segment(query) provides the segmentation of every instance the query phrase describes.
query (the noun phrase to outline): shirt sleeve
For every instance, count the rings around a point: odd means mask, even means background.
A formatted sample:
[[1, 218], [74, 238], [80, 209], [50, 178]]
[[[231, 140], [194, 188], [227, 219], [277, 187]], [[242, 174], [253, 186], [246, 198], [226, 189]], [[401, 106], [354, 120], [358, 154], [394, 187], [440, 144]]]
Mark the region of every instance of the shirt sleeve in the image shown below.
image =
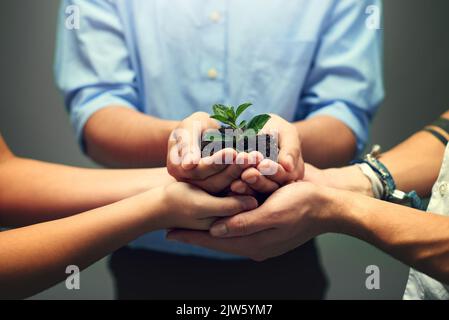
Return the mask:
[[[130, 56], [125, 42], [123, 28], [115, 6], [115, 1], [101, 0], [63, 0], [61, 5], [59, 18], [55, 67], [55, 76], [57, 85], [64, 97], [65, 104], [69, 112], [71, 121], [76, 131], [79, 141], [83, 146], [83, 129], [86, 122], [95, 112], [112, 104], [138, 109], [140, 104], [136, 83], [135, 73], [131, 66]], [[66, 25], [69, 14], [74, 12], [73, 8], [80, 14], [74, 18], [79, 18], [79, 28], [71, 28]]]
[[373, 12], [366, 9], [373, 6], [381, 12], [381, 0], [366, 1], [354, 0], [343, 1], [337, 0], [334, 5], [324, 26], [317, 49], [316, 56], [308, 75], [298, 110], [298, 118], [310, 118], [320, 115], [332, 116], [340, 120], [348, 126], [356, 136], [358, 153], [362, 152], [368, 139], [369, 124], [373, 117], [384, 96], [382, 65], [382, 30], [373, 28], [367, 22]]

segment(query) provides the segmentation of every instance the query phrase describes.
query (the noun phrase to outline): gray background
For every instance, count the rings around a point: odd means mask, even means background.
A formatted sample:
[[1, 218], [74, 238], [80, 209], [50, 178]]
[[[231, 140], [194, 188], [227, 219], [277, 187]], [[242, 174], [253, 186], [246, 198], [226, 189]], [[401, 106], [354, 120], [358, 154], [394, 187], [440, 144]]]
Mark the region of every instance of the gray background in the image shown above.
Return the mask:
[[[66, 164], [82, 166], [94, 165], [80, 153], [60, 97], [54, 86], [52, 71], [55, 31], [58, 4], [57, 0], [2, 0], [0, 4], [0, 38], [2, 42], [0, 65], [0, 86], [1, 90], [0, 127], [4, 137], [17, 155]], [[449, 20], [447, 16], [449, 9], [449, 0], [386, 0], [384, 6], [386, 100], [376, 118], [372, 130], [372, 141], [380, 143], [385, 147], [392, 146], [432, 120], [449, 107]], [[319, 238], [322, 259], [331, 282], [328, 298], [359, 299], [397, 299], [401, 297], [408, 271], [405, 266], [363, 242], [345, 236], [326, 235]], [[82, 273], [80, 292], [69, 292], [61, 284], [35, 297], [39, 299], [113, 299], [113, 284], [104, 259]], [[381, 291], [368, 291], [365, 287], [365, 267], [372, 264], [379, 266], [381, 271]]]

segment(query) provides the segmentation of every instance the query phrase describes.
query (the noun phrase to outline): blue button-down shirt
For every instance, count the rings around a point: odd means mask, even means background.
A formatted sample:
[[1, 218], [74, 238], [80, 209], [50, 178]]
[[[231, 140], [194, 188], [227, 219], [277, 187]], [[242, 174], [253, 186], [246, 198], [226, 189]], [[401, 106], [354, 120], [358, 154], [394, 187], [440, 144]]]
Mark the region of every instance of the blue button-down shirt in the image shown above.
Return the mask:
[[[93, 113], [111, 104], [126, 106], [160, 118], [181, 120], [196, 111], [209, 111], [213, 103], [238, 104], [249, 100], [255, 104], [245, 117], [264, 112], [275, 113], [291, 121], [306, 119], [319, 115], [333, 116], [343, 122], [356, 134], [358, 150], [362, 149], [366, 141], [369, 123], [383, 97], [381, 54], [382, 31], [367, 27], [368, 5], [381, 6], [380, 0], [264, 0], [91, 0], [64, 0], [61, 7], [55, 69], [57, 82], [64, 95], [72, 122], [81, 142], [83, 126]], [[163, 232], [147, 234], [133, 244], [171, 252], [229, 257], [222, 254], [181, 244], [165, 242]], [[76, 11], [65, 9], [74, 5], [79, 11], [79, 28], [73, 28], [77, 15], [67, 15]]]

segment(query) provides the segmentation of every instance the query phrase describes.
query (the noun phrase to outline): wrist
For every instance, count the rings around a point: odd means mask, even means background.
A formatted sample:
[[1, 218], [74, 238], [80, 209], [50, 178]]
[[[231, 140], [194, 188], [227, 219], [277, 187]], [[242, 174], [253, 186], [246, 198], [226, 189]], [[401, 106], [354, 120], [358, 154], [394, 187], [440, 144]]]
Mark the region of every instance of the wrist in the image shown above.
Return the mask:
[[336, 169], [330, 169], [324, 170], [329, 176], [332, 181], [330, 186], [335, 188], [353, 192], [367, 196], [373, 197], [373, 193], [372, 186], [370, 181], [362, 171], [355, 165], [345, 167]]
[[337, 189], [325, 187], [316, 187], [313, 198], [314, 205], [310, 208], [310, 215], [312, 218], [313, 225], [317, 227], [316, 234], [318, 235], [327, 233], [332, 232], [337, 228], [336, 226], [339, 222], [340, 217], [342, 209], [342, 205], [339, 200], [339, 195], [338, 195], [341, 191]]
[[327, 188], [326, 193], [323, 197], [322, 203], [323, 203], [321, 215], [325, 233], [345, 233], [351, 212], [351, 205], [352, 201], [351, 197], [356, 196], [352, 193], [347, 191], [335, 189]]
[[158, 206], [157, 215], [158, 224], [159, 229], [169, 229], [176, 228], [182, 225], [182, 220], [184, 214], [185, 216], [190, 209], [190, 207], [186, 207], [184, 199], [190, 197], [185, 193], [188, 190], [183, 187], [184, 183], [174, 182], [165, 185], [158, 188], [157, 197], [157, 208]]
[[164, 120], [165, 122], [166, 132], [169, 137], [170, 135], [173, 131], [174, 130], [179, 126], [181, 122], [180, 121]]
[[142, 205], [144, 206], [144, 210], [146, 214], [145, 224], [146, 232], [156, 231], [157, 230], [166, 229], [170, 226], [169, 215], [169, 209], [167, 205], [170, 202], [167, 202], [168, 199], [166, 189], [164, 186], [153, 188], [143, 193], [144, 196]]

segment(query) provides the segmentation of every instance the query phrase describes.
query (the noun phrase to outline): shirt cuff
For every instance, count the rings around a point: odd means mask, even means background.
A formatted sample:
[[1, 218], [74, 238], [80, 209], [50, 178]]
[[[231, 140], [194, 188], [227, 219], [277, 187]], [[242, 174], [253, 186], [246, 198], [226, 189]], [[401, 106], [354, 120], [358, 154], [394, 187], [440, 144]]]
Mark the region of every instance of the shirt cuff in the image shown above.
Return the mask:
[[356, 157], [360, 155], [363, 151], [367, 142], [368, 138], [369, 122], [369, 118], [367, 114], [363, 111], [354, 107], [351, 107], [346, 104], [342, 102], [335, 102], [335, 103], [312, 112], [305, 118], [308, 119], [318, 116], [330, 116], [335, 118], [341, 121], [350, 128], [356, 137], [357, 153]]
[[98, 111], [107, 107], [111, 105], [119, 105], [131, 109], [136, 110], [138, 109], [128, 101], [117, 96], [112, 95], [108, 94], [103, 94], [84, 103], [78, 105], [72, 108], [71, 117], [71, 122], [75, 130], [76, 136], [79, 144], [81, 148], [84, 153], [86, 152], [85, 143], [83, 133], [85, 125], [91, 116]]

